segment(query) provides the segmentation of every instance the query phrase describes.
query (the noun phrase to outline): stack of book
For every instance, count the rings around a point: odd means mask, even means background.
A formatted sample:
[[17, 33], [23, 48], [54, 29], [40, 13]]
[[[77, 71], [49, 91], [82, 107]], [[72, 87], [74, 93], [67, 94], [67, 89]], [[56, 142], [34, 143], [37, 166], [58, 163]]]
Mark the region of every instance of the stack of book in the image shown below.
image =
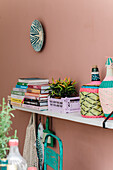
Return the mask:
[[36, 78], [19, 78], [15, 89], [14, 87], [12, 92], [11, 90], [11, 105], [22, 107], [24, 107], [30, 109], [43, 110], [47, 110], [48, 108], [48, 90], [47, 90], [49, 87], [49, 81], [48, 79]]
[[11, 105], [19, 107], [21, 107], [24, 99], [25, 93], [27, 92], [28, 84], [29, 83], [20, 82], [18, 81], [16, 85], [16, 88], [15, 86], [11, 92]]

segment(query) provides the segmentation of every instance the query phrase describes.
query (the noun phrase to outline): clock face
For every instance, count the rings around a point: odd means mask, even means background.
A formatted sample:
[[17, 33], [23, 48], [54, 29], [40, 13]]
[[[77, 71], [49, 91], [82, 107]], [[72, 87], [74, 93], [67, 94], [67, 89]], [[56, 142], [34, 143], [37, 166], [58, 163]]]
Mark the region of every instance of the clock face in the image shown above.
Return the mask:
[[32, 23], [30, 30], [30, 38], [31, 44], [34, 50], [38, 52], [42, 49], [44, 38], [43, 28], [41, 24], [38, 20], [34, 20]]

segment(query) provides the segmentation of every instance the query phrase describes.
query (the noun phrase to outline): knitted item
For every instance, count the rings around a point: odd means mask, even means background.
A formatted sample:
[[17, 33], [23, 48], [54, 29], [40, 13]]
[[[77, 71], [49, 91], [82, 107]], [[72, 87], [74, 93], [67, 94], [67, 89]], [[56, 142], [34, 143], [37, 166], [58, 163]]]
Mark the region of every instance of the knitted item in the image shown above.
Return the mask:
[[[108, 116], [113, 110], [113, 88], [108, 88], [110, 87], [105, 88], [101, 88], [100, 86], [99, 92], [101, 104], [102, 105], [105, 117], [109, 117]], [[113, 118], [113, 117], [111, 118], [112, 120]]]
[[39, 169], [38, 166], [38, 160], [36, 148], [36, 139], [35, 124], [35, 114], [34, 112], [31, 116], [29, 123], [26, 130], [26, 134], [25, 141], [24, 145], [23, 156], [27, 162], [28, 167], [37, 167], [37, 170]]
[[[108, 117], [109, 115], [113, 110], [113, 61], [111, 57], [109, 57], [106, 62], [106, 64], [105, 64], [107, 69], [106, 74], [106, 75], [99, 88], [99, 93], [100, 99], [104, 114], [105, 117]], [[113, 116], [112, 116], [108, 119], [113, 119]]]
[[99, 96], [98, 92], [99, 86], [94, 86], [88, 85], [90, 86], [86, 85], [85, 87], [85, 85], [81, 87], [80, 92], [80, 99], [81, 113], [83, 117], [92, 118], [99, 118], [104, 116], [103, 113], [99, 98]]

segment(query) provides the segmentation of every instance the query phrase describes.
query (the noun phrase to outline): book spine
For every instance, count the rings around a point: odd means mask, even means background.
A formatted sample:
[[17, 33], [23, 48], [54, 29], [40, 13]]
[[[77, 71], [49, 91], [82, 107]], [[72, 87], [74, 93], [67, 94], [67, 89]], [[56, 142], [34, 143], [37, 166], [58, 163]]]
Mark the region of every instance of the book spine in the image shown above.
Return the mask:
[[39, 99], [39, 97], [31, 96], [29, 96], [25, 95], [25, 98], [28, 99], [35, 99], [33, 100]]
[[47, 106], [49, 104], [46, 102], [39, 103], [38, 101], [28, 101], [24, 100], [24, 104], [27, 104], [37, 106]]
[[20, 78], [19, 77], [18, 82], [29, 83], [37, 83], [48, 84], [49, 80], [50, 79], [46, 79], [36, 78]]
[[48, 94], [49, 92], [49, 91], [45, 89], [46, 90], [41, 90], [41, 92], [39, 93], [44, 94]]
[[39, 103], [47, 103], [48, 102], [47, 98], [46, 100], [40, 100], [35, 98], [35, 99], [26, 98], [25, 96], [24, 101], [36, 102]]
[[39, 97], [40, 94], [30, 93], [26, 92], [25, 95], [26, 96], [30, 96]]
[[29, 93], [42, 94], [48, 94], [50, 92], [47, 90], [42, 90], [30, 88], [27, 88], [27, 92]]
[[22, 104], [20, 103], [15, 102], [11, 102], [11, 105], [18, 107], [22, 107]]
[[11, 94], [23, 96], [25, 95], [25, 92], [15, 91], [11, 91]]
[[29, 83], [17, 82], [17, 85], [27, 86], [28, 84]]
[[13, 94], [11, 94], [11, 98], [19, 99], [23, 100], [24, 98], [24, 96], [17, 95]]
[[31, 85], [39, 85], [48, 84], [50, 82], [48, 81], [38, 81], [30, 82], [29, 80], [28, 84]]
[[48, 110], [48, 107], [46, 106], [40, 107], [31, 105], [23, 104], [22, 103], [22, 107], [26, 108], [31, 109], [42, 111]]
[[21, 99], [11, 98], [11, 102], [22, 103], [24, 101]]
[[22, 103], [27, 104], [36, 106], [40, 106], [38, 102], [32, 101], [25, 101]]
[[25, 98], [29, 99], [40, 100], [48, 100], [48, 98], [46, 97], [40, 97], [30, 96], [26, 96], [25, 94]]
[[28, 86], [16, 85], [16, 88], [27, 89], [28, 87]]
[[31, 88], [27, 88], [27, 92], [32, 93], [40, 94], [40, 92], [41, 90]]
[[39, 103], [39, 106], [48, 106], [48, 102], [41, 102], [43, 103]]
[[26, 92], [25, 95], [25, 96], [29, 96], [40, 97], [48, 97], [48, 94], [42, 94], [30, 93]]
[[13, 88], [13, 91], [26, 92], [27, 92], [27, 89], [15, 88]]
[[48, 84], [46, 85], [28, 85], [28, 88], [32, 88], [42, 90], [47, 89], [51, 86], [48, 86]]
[[48, 101], [48, 98], [47, 97], [43, 98], [45, 97], [41, 97], [40, 96], [39, 101]]
[[31, 102], [35, 102], [38, 103], [38, 100], [34, 99], [32, 99], [24, 98], [24, 102], [27, 101]]

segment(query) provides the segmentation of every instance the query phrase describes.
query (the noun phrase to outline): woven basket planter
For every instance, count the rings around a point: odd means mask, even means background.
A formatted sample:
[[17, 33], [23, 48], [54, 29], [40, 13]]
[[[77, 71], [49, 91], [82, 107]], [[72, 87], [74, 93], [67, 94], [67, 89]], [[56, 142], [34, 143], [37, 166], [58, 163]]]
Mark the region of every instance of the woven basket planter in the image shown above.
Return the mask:
[[85, 85], [81, 87], [80, 92], [80, 100], [81, 114], [83, 117], [90, 118], [100, 118], [104, 116], [102, 108], [100, 103], [99, 94], [99, 84], [98, 86], [90, 85]]
[[48, 110], [53, 112], [60, 113], [70, 113], [75, 111], [80, 110], [80, 104], [79, 102], [80, 98], [78, 97], [71, 97], [69, 98], [67, 97], [59, 99], [53, 98], [48, 97]]

